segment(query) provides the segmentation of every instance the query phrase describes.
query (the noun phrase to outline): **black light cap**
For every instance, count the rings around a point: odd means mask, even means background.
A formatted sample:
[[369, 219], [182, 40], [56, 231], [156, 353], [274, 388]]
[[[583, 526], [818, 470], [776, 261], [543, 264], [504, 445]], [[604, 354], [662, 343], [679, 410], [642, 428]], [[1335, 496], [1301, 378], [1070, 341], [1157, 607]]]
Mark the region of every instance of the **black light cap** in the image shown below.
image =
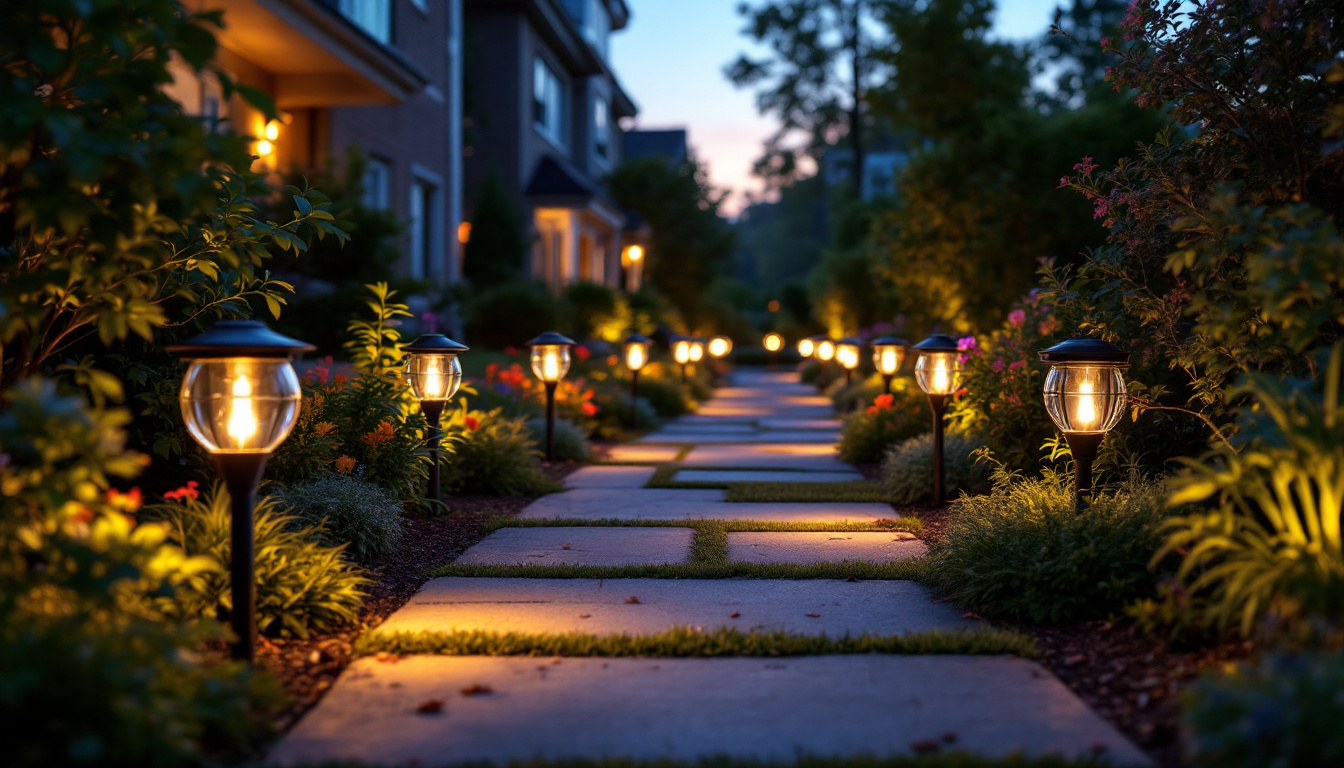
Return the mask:
[[546, 345], [573, 346], [577, 345], [575, 341], [556, 332], [551, 331], [547, 331], [534, 338], [526, 343], [529, 347]]
[[885, 335], [874, 339], [870, 342], [871, 346], [877, 347], [892, 346], [907, 347], [908, 345], [905, 339], [889, 335]]
[[855, 346], [860, 348], [864, 346], [864, 341], [857, 337], [849, 336], [851, 337], [845, 337], [836, 342], [839, 345], [846, 345]]
[[1048, 349], [1037, 351], [1042, 362], [1053, 365], [1062, 364], [1094, 364], [1118, 366], [1129, 366], [1131, 354], [1099, 339], [1083, 338], [1072, 338], [1057, 344]]
[[403, 349], [409, 352], [416, 353], [445, 354], [454, 354], [469, 351], [469, 347], [449, 338], [443, 334], [434, 333], [421, 335]]
[[922, 352], [957, 352], [959, 349], [956, 340], [945, 334], [933, 334], [913, 346], [912, 349], [918, 350]]
[[260, 321], [252, 320], [222, 320], [216, 322], [211, 328], [194, 337], [166, 347], [166, 351], [177, 356], [192, 359], [216, 359], [242, 357], [270, 359], [287, 359], [315, 349], [313, 345], [279, 334]]
[[631, 333], [622, 343], [626, 345], [636, 344], [645, 345], [650, 345], [653, 341], [642, 334], [636, 333]]

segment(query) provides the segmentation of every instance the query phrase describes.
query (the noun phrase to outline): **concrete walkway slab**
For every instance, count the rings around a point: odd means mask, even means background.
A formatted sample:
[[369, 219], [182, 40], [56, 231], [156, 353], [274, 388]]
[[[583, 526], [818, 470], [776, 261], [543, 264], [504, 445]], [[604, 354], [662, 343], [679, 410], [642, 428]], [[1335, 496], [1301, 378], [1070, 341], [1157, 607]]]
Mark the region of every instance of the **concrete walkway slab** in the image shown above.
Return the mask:
[[[1039, 665], [1019, 658], [861, 655], [788, 658], [605, 659], [585, 658], [562, 659], [414, 656], [391, 663], [368, 657], [354, 662], [322, 701], [269, 753], [278, 764], [346, 760], [382, 765], [438, 765], [615, 758], [688, 761], [719, 756], [786, 763], [803, 754], [820, 757], [908, 755], [916, 743], [938, 742], [951, 733], [956, 747], [991, 756], [1060, 754], [1081, 757], [1100, 749], [1119, 765], [1150, 765], [1146, 757]], [[488, 687], [489, 693], [468, 696], [459, 692], [474, 686]], [[422, 711], [428, 702], [440, 702], [429, 714]]]
[[729, 534], [729, 560], [744, 562], [791, 564], [804, 564], [853, 560], [884, 562], [921, 556], [927, 553], [927, 545], [905, 532], [738, 532]]
[[786, 522], [820, 522], [869, 521], [899, 517], [888, 504], [857, 502], [806, 503], [733, 503], [725, 501], [726, 491], [717, 489], [595, 489], [570, 490], [541, 497], [526, 507], [518, 517], [525, 519], [601, 520], [606, 519], [668, 521], [703, 519], [775, 521]]
[[550, 579], [441, 577], [430, 581], [375, 631], [380, 632], [435, 630], [489, 630], [540, 633], [579, 631], [594, 634], [650, 634], [681, 626], [699, 626], [708, 631], [724, 626], [743, 630], [785, 630], [795, 634], [839, 636], [868, 634], [889, 635], [976, 626], [982, 623], [963, 618], [963, 612], [946, 603], [934, 603], [930, 591], [912, 581], [784, 580]]
[[760, 482], [819, 482], [831, 483], [863, 481], [865, 477], [857, 472], [812, 472], [753, 470], [681, 470], [674, 475], [674, 481], [681, 482], [711, 483]]
[[674, 441], [701, 444], [708, 444], [809, 443], [833, 445], [839, 440], [839, 433], [834, 431], [794, 431], [774, 433], [768, 432], [730, 433], [680, 431], [676, 432], [661, 429], [638, 438], [640, 442], [664, 443]]
[[634, 464], [659, 464], [674, 461], [682, 450], [681, 446], [673, 445], [656, 445], [623, 444], [610, 447], [602, 459], [610, 462]]
[[815, 471], [852, 471], [852, 466], [839, 461], [833, 444], [816, 444], [796, 443], [789, 444], [731, 445], [707, 445], [694, 447], [683, 460], [683, 466], [690, 468], [746, 468], [757, 469]]
[[694, 530], [685, 528], [577, 527], [541, 527], [537, 528], [503, 528], [496, 531], [458, 557], [455, 563], [477, 565], [597, 565], [604, 566], [676, 564], [689, 562]]
[[[759, 431], [751, 424], [720, 423], [716, 420], [709, 423], [688, 423], [682, 420], [669, 422], [658, 431], [673, 434], [687, 434], [693, 436], [708, 434], [755, 434]], [[690, 440], [686, 442], [694, 442]]]
[[769, 418], [759, 420], [758, 424], [761, 429], [768, 430], [829, 430], [833, 431], [839, 429], [842, 424], [835, 418], [805, 419]]
[[643, 466], [593, 465], [581, 468], [565, 478], [564, 484], [567, 489], [586, 488], [643, 488], [657, 471], [655, 467]]

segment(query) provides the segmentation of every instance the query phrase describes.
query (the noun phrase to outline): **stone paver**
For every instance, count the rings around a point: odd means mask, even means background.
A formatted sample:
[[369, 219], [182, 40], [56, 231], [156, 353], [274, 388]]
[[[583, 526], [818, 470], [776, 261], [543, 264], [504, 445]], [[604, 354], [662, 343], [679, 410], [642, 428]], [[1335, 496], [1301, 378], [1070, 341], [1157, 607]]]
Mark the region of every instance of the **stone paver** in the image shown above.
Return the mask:
[[701, 445], [692, 449], [682, 462], [685, 467], [723, 468], [782, 469], [805, 471], [852, 471], [853, 467], [838, 460], [833, 444], [762, 444], [758, 445]]
[[[947, 603], [935, 603], [925, 587], [910, 581], [781, 580], [549, 579], [440, 577], [432, 580], [375, 631], [380, 632], [432, 630], [486, 630], [542, 633], [579, 631], [594, 634], [650, 634], [681, 626], [699, 626], [709, 631], [723, 626], [743, 630], [785, 630], [797, 634], [838, 636], [867, 634], [888, 635], [980, 625]], [[626, 602], [633, 595], [639, 603]]]
[[[686, 435], [692, 438], [712, 434], [757, 434], [759, 430], [749, 424], [719, 424], [717, 420], [705, 423], [687, 423], [680, 418], [663, 426], [657, 431], [672, 434]], [[688, 443], [695, 440], [687, 440]]]
[[[1018, 658], [860, 655], [830, 657], [697, 659], [410, 657], [393, 664], [366, 657], [351, 665], [321, 702], [271, 752], [270, 759], [281, 764], [335, 760], [424, 765], [620, 757], [642, 760], [685, 760], [721, 756], [785, 762], [804, 754], [821, 757], [908, 754], [912, 744], [955, 734], [955, 747], [993, 756], [1057, 753], [1081, 757], [1100, 747], [1119, 765], [1147, 765], [1148, 760], [1040, 665]], [[417, 710], [430, 701], [443, 702], [441, 711], [427, 715]], [[490, 694], [467, 696], [459, 692], [472, 686], [489, 686]]]
[[458, 557], [455, 563], [475, 565], [596, 565], [607, 566], [686, 563], [689, 559], [694, 530], [685, 528], [569, 527], [540, 527], [536, 528], [503, 528], [496, 531]]
[[565, 487], [569, 489], [582, 488], [643, 488], [657, 471], [655, 467], [645, 466], [593, 465], [581, 468], [565, 478]]
[[643, 445], [635, 443], [612, 446], [605, 455], [604, 460], [611, 462], [637, 464], [659, 464], [673, 461], [682, 450], [681, 446], [671, 445]]
[[921, 556], [927, 552], [927, 546], [907, 533], [889, 532], [729, 532], [729, 559], [734, 561], [763, 563], [800, 564], [854, 560], [881, 562]]
[[758, 426], [763, 430], [836, 430], [839, 426], [839, 422], [832, 418], [813, 419], [783, 418], [770, 418], [758, 420]]
[[845, 502], [823, 503], [732, 503], [725, 501], [726, 491], [717, 489], [576, 489], [542, 497], [533, 502], [519, 514], [522, 519], [538, 519], [602, 520], [606, 519], [668, 521], [695, 519], [752, 520], [794, 522], [820, 522], [865, 521], [898, 517], [889, 505], [877, 503]]
[[824, 444], [829, 447], [834, 445], [839, 438], [839, 433], [816, 430], [803, 431], [731, 433], [674, 431], [661, 429], [642, 436], [638, 441], [651, 443], [682, 442], [692, 442], [700, 444], [747, 443], [809, 443]]
[[674, 476], [674, 482], [715, 483], [754, 482], [823, 482], [830, 483], [862, 481], [864, 477], [859, 472], [812, 472], [753, 470], [692, 470], [680, 470]]

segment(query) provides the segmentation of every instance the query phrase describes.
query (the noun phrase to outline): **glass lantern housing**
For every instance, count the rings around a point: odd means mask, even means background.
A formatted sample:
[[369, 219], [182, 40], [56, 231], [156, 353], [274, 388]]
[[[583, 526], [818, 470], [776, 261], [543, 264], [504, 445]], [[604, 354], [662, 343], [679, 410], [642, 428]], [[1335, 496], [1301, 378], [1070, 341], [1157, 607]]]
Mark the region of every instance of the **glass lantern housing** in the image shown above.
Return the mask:
[[623, 341], [624, 362], [630, 371], [639, 371], [646, 365], [650, 358], [651, 340], [640, 334], [632, 334]]
[[458, 392], [462, 379], [462, 371], [458, 355], [469, 348], [441, 334], [427, 334], [419, 337], [406, 347], [407, 355], [405, 367], [405, 375], [414, 395], [421, 401], [436, 402], [449, 400]]
[[820, 360], [824, 362], [829, 362], [835, 357], [836, 351], [836, 346], [834, 342], [827, 338], [823, 338], [816, 343], [814, 350], [815, 356]]
[[859, 366], [862, 346], [862, 341], [854, 337], [847, 337], [840, 340], [836, 346], [835, 358], [843, 368], [851, 370], [855, 369]]
[[1060, 430], [1067, 434], [1102, 434], [1113, 428], [1123, 416], [1127, 402], [1127, 393], [1123, 370], [1127, 368], [1130, 355], [1103, 341], [1092, 339], [1071, 339], [1039, 353], [1041, 360], [1051, 366], [1044, 385], [1044, 400], [1050, 416]]
[[816, 343], [815, 339], [809, 337], [798, 340], [797, 349], [799, 353], [803, 358], [812, 357], [816, 350]]
[[708, 340], [707, 350], [710, 356], [716, 358], [722, 358], [728, 355], [732, 351], [733, 347], [732, 341], [729, 337], [721, 335], [716, 335]]
[[573, 340], [554, 332], [547, 332], [529, 341], [531, 368], [538, 379], [546, 383], [555, 383], [563, 379], [568, 372], [571, 362], [571, 348], [576, 344]]
[[911, 347], [919, 353], [915, 366], [915, 377], [918, 384], [925, 393], [932, 395], [950, 395], [956, 392], [961, 380], [963, 366], [960, 353], [955, 340], [944, 334], [935, 334]]
[[258, 321], [220, 321], [207, 331], [187, 341], [168, 347], [168, 351], [191, 360], [178, 395], [187, 430], [199, 444], [212, 454], [268, 454], [274, 451], [290, 433], [299, 413], [301, 393], [299, 380], [290, 362], [291, 355], [314, 349], [311, 345], [277, 334]]
[[701, 338], [690, 338], [689, 355], [689, 361], [693, 363], [699, 362], [705, 357], [706, 345], [705, 340]]
[[907, 347], [905, 340], [892, 336], [883, 336], [872, 341], [874, 365], [879, 374], [890, 377], [898, 373], [904, 361]]
[[762, 342], [763, 346], [768, 352], [775, 353], [781, 351], [784, 345], [784, 339], [780, 334], [772, 332], [765, 335]]
[[677, 337], [673, 342], [673, 354], [675, 362], [679, 364], [684, 365], [690, 362], [691, 339], [683, 337]]

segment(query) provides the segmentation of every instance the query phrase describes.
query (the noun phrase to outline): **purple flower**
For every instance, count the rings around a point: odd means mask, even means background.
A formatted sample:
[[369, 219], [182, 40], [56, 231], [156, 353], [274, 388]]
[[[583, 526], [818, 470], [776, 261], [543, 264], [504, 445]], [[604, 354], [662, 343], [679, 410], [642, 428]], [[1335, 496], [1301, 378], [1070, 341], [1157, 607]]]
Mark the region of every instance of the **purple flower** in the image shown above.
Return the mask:
[[1025, 322], [1025, 313], [1023, 309], [1012, 310], [1008, 316], [1009, 323], [1014, 327], [1019, 327]]
[[997, 373], [1002, 371], [1005, 367], [1005, 361], [1001, 357], [996, 359], [992, 365], [992, 370]]
[[977, 347], [977, 343], [974, 336], [968, 336], [962, 338], [957, 341], [957, 347], [959, 351], [974, 351]]
[[1021, 368], [1025, 365], [1025, 361], [1021, 360], [1016, 360], [1008, 365], [1009, 370], [1013, 370]]

